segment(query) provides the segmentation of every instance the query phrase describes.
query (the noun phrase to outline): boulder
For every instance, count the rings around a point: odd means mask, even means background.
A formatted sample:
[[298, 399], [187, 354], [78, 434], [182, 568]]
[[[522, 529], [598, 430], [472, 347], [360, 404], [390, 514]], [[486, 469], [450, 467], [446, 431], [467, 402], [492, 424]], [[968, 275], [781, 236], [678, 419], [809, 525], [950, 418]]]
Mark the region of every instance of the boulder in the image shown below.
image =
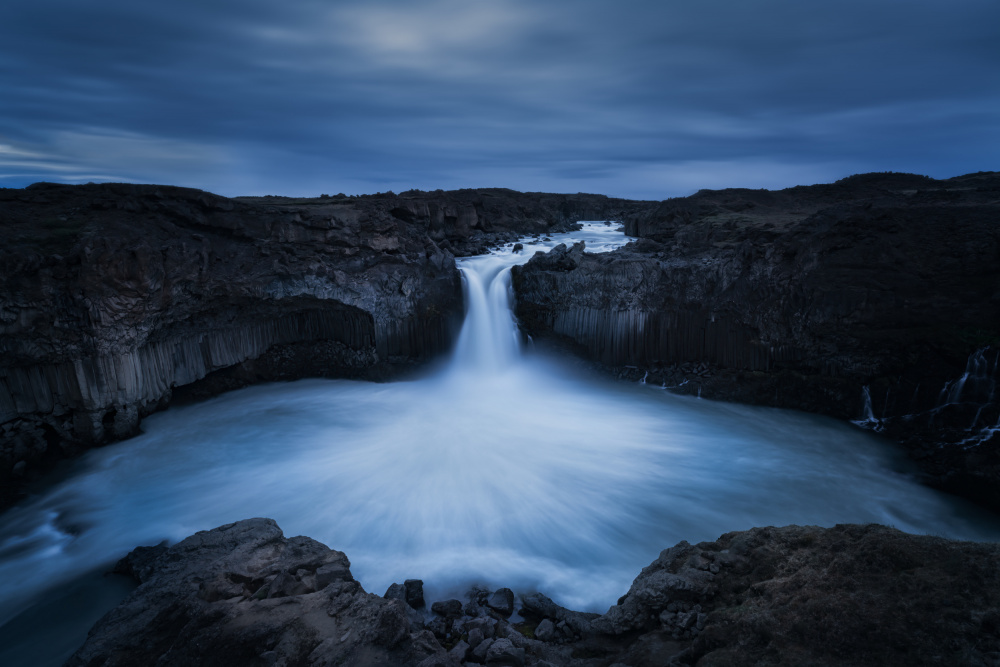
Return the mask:
[[503, 618], [511, 616], [514, 610], [514, 595], [512, 590], [508, 588], [501, 588], [493, 593], [486, 602], [486, 606]]
[[431, 606], [431, 611], [435, 614], [451, 619], [455, 619], [460, 618], [463, 614], [463, 605], [461, 601], [456, 599], [450, 599], [450, 600], [434, 602]]

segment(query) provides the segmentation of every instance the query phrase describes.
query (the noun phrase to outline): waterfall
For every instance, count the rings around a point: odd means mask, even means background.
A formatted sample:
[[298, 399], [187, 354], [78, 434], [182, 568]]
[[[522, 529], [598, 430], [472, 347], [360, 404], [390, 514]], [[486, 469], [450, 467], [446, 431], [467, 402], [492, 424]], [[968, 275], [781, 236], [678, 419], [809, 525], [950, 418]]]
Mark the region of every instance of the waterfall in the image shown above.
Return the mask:
[[853, 423], [859, 426], [873, 430], [877, 432], [882, 430], [884, 426], [881, 420], [877, 419], [874, 415], [869, 385], [865, 385], [862, 389], [862, 418], [858, 420], [852, 420]]
[[[446, 373], [458, 377], [497, 375], [517, 365], [521, 357], [522, 337], [514, 315], [514, 295], [511, 283], [511, 267], [528, 262], [536, 251], [548, 251], [563, 240], [544, 239], [526, 240], [524, 252], [514, 252], [512, 243], [484, 255], [457, 259], [457, 265], [462, 275], [466, 314], [455, 351]], [[605, 252], [623, 245], [626, 240], [612, 225], [587, 223], [580, 232], [573, 234], [574, 240], [582, 240], [588, 252]]]
[[961, 403], [970, 403], [989, 404], [995, 400], [997, 367], [1000, 359], [1000, 350], [993, 355], [992, 361], [988, 358], [989, 346], [977, 350], [970, 355], [964, 372], [957, 380], [946, 382], [939, 395], [938, 408]]
[[[936, 405], [928, 410], [903, 415], [889, 416], [890, 389], [887, 387], [882, 418], [875, 417], [869, 386], [862, 387], [862, 417], [851, 422], [868, 430], [883, 431], [889, 425], [902, 421], [924, 420], [928, 424], [937, 425], [958, 436], [957, 440], [950, 436], [943, 441], [967, 449], [975, 447], [992, 438], [1000, 429], [1000, 407], [997, 402], [998, 367], [1000, 363], [1000, 352], [987, 346], [972, 352], [961, 375], [945, 382], [938, 394]], [[918, 394], [915, 389], [914, 403]]]
[[505, 257], [492, 255], [458, 262], [462, 275], [466, 314], [452, 361], [451, 371], [462, 373], [496, 373], [516, 362], [520, 354], [521, 336], [513, 314], [513, 295], [510, 272], [511, 268]]

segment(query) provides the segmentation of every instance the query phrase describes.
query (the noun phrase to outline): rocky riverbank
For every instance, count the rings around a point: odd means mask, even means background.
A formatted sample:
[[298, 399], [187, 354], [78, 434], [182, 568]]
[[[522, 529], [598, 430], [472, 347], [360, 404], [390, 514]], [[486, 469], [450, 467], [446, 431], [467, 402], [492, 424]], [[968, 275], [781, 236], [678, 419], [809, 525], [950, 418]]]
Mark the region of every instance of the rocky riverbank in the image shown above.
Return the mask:
[[444, 352], [451, 344], [462, 316], [461, 280], [453, 256], [481, 252], [487, 245], [526, 234], [562, 230], [584, 217], [620, 217], [649, 205], [593, 195], [554, 195], [495, 190], [388, 193], [363, 197], [327, 196], [311, 199], [272, 197], [227, 198], [184, 188], [120, 184], [80, 185], [37, 184], [25, 189], [0, 189], [0, 407], [0, 506], [15, 497], [21, 482], [54, 461], [84, 449], [135, 434], [142, 417], [182, 395], [197, 399], [254, 382], [322, 376], [384, 379]]
[[560, 248], [512, 270], [521, 326], [532, 336], [558, 339], [622, 376], [705, 397], [806, 410], [857, 421], [901, 441], [924, 468], [931, 483], [1000, 509], [1000, 404], [996, 390], [1000, 318], [1000, 174], [990, 172], [940, 180], [905, 174], [866, 174], [829, 184], [774, 191], [740, 190], [702, 191], [690, 197], [665, 200], [659, 207], [624, 217], [626, 232], [640, 239], [613, 253], [590, 255], [582, 247]]
[[603, 615], [570, 611], [537, 592], [471, 590], [466, 599], [425, 603], [418, 579], [391, 586], [384, 597], [367, 592], [352, 577], [347, 556], [306, 537], [285, 538], [272, 519], [250, 519], [193, 535], [174, 546], [139, 547], [116, 567], [141, 585], [97, 624], [67, 665], [379, 665], [570, 665], [585, 667], [665, 665], [995, 665], [1000, 655], [1000, 546], [909, 535], [883, 526], [754, 528], [695, 545], [684, 542], [662, 552], [635, 580], [629, 591]]

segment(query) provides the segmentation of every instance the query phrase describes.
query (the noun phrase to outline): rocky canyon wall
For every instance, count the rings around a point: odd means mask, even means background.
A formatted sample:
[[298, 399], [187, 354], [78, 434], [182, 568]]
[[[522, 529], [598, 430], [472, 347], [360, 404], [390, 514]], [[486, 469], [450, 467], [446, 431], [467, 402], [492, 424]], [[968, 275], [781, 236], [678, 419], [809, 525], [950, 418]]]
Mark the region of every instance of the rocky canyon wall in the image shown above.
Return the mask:
[[638, 204], [591, 195], [544, 195], [491, 190], [296, 199], [280, 197], [227, 198], [184, 188], [114, 184], [76, 186], [37, 184], [26, 189], [0, 189], [0, 439], [0, 484], [44, 461], [136, 432], [142, 416], [165, 405], [178, 390], [198, 398], [257, 381], [313, 376], [382, 378], [448, 350], [462, 318], [461, 282], [453, 257], [520, 234], [568, 228], [577, 217], [621, 215]]
[[[867, 174], [826, 185], [793, 188], [777, 192], [748, 190], [703, 191], [624, 218], [627, 232], [640, 238], [625, 248], [605, 255], [588, 254], [580, 247], [557, 249], [513, 270], [519, 320], [531, 336], [556, 336], [621, 374], [708, 397], [808, 410], [859, 421], [871, 418], [869, 424], [905, 441], [936, 482], [966, 493], [972, 488], [992, 506], [1000, 507], [996, 481], [1000, 481], [1000, 407], [989, 392], [966, 406], [947, 405], [941, 389], [966, 375], [970, 356], [983, 349], [990, 360], [1000, 340], [1000, 173], [980, 173], [941, 181], [905, 174]], [[974, 436], [985, 442], [971, 459], [965, 446], [946, 447]]]

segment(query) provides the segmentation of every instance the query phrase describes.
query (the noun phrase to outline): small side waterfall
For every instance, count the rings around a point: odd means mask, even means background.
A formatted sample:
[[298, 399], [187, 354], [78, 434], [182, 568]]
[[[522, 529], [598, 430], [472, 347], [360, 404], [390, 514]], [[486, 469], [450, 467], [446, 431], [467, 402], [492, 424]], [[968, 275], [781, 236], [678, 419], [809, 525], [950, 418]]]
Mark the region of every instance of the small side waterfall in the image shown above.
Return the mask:
[[862, 387], [862, 416], [852, 423], [870, 430], [883, 431], [900, 421], [907, 422], [920, 421], [939, 429], [947, 436], [941, 441], [968, 449], [987, 441], [1000, 431], [1000, 402], [997, 392], [1000, 351], [985, 346], [970, 354], [964, 372], [959, 376], [944, 383], [933, 407], [909, 414], [891, 414], [889, 409], [890, 401], [889, 388], [882, 404], [882, 418], [876, 417], [869, 386]]
[[877, 432], [883, 430], [884, 426], [882, 420], [876, 418], [874, 414], [869, 386], [865, 385], [862, 389], [862, 401], [863, 405], [862, 410], [862, 418], [858, 420], [853, 420], [854, 424]]
[[1000, 351], [995, 351], [992, 356], [992, 362], [989, 358], [990, 347], [984, 347], [971, 354], [967, 362], [966, 369], [962, 376], [955, 380], [946, 382], [939, 395], [939, 408], [954, 404], [967, 403], [989, 404], [995, 402], [998, 360], [1000, 360]]

